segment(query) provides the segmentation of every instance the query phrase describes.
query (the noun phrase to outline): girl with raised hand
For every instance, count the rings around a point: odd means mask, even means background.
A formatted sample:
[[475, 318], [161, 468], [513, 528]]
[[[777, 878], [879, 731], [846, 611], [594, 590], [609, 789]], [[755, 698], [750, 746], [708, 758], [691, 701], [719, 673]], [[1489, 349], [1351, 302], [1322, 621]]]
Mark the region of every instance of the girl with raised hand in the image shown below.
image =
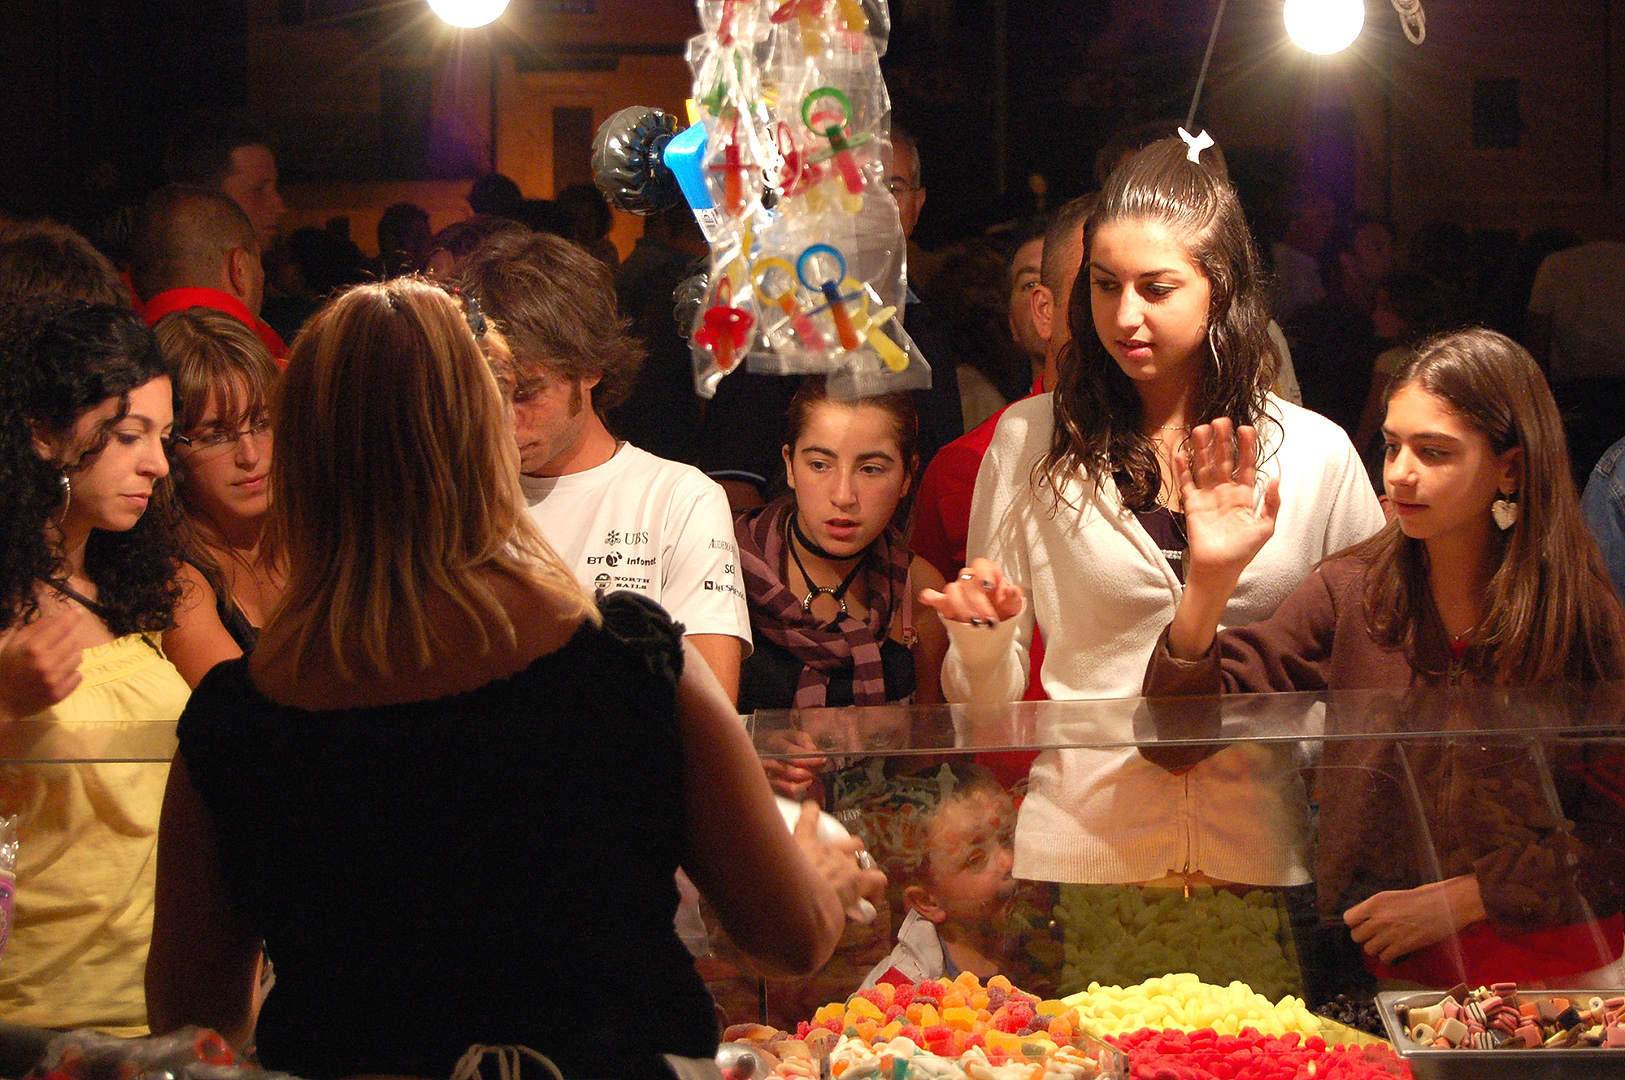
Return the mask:
[[162, 636], [165, 652], [193, 687], [215, 663], [249, 652], [279, 595], [286, 575], [279, 548], [269, 530], [269, 473], [273, 448], [270, 409], [280, 372], [263, 344], [240, 320], [212, 310], [195, 308], [167, 315], [153, 327], [174, 383], [176, 438], [174, 482], [180, 511], [176, 529], [183, 548], [182, 593], [173, 627]]
[[[1541, 372], [1525, 349], [1494, 331], [1473, 329], [1433, 338], [1396, 375], [1386, 402], [1384, 482], [1396, 516], [1381, 532], [1322, 564], [1269, 618], [1240, 628], [1218, 629], [1228, 598], [1288, 514], [1287, 498], [1258, 472], [1257, 435], [1222, 418], [1195, 430], [1190, 460], [1176, 459], [1192, 545], [1186, 592], [1144, 675], [1146, 695], [1393, 688], [1470, 684], [1516, 687], [1625, 678], [1625, 618], [1582, 517], [1571, 476], [1560, 416]], [[1557, 981], [1561, 985], [1614, 985], [1588, 977], [1621, 955], [1620, 900], [1625, 828], [1563, 763], [1578, 752], [1576, 743], [1551, 751], [1551, 772], [1542, 778], [1525, 744], [1472, 740], [1327, 742], [1322, 764], [1319, 893], [1322, 921], [1345, 923], [1375, 972], [1438, 985], [1483, 978]], [[1497, 716], [1468, 715], [1468, 729], [1493, 730]], [[1431, 838], [1416, 835], [1412, 807], [1425, 819]], [[1561, 812], [1544, 795], [1555, 785]]]
[[[943, 672], [948, 699], [992, 703], [1016, 700], [1028, 682], [1028, 645], [1036, 625], [1047, 645], [1040, 673], [1047, 696], [1057, 700], [1139, 696], [1145, 657], [1180, 601], [1188, 555], [1181, 492], [1174, 483], [1173, 460], [1197, 426], [1228, 416], [1259, 430], [1261, 468], [1278, 479], [1286, 503], [1278, 533], [1243, 574], [1222, 618], [1232, 626], [1268, 616], [1324, 556], [1373, 534], [1384, 522], [1374, 492], [1345, 434], [1335, 424], [1271, 394], [1277, 356], [1269, 339], [1265, 277], [1236, 195], [1199, 149], [1172, 138], [1148, 146], [1113, 172], [1084, 230], [1084, 264], [1069, 309], [1075, 337], [1060, 361], [1057, 391], [1013, 404], [1004, 415], [979, 473], [972, 507], [968, 550], [977, 557], [947, 588], [921, 597], [943, 615], [952, 641]], [[1071, 882], [1179, 885], [1214, 881], [1278, 886], [1308, 883], [1305, 798], [1292, 755], [1226, 752], [1177, 778], [1128, 750], [1047, 752], [1036, 759], [1016, 830], [1016, 877]]]
[[[164, 807], [147, 997], [156, 1031], [203, 1023], [243, 1047], [253, 1037], [264, 1065], [308, 1077], [449, 1075], [470, 1043], [521, 1044], [548, 1056], [567, 1076], [670, 1077], [666, 1055], [709, 1059], [718, 1049], [713, 1005], [673, 927], [679, 863], [710, 899], [736, 942], [769, 970], [803, 973], [825, 962], [861, 892], [879, 898], [885, 876], [859, 868], [857, 843], [822, 845], [809, 807], [792, 837], [781, 818], [747, 734], [708, 666], [656, 604], [619, 592], [595, 605], [525, 514], [511, 416], [458, 300], [426, 282], [405, 278], [350, 289], [317, 314], [296, 340], [275, 410], [272, 512], [287, 549], [288, 587], [250, 656], [216, 665], [200, 683], [184, 716]], [[617, 1013], [591, 1023], [555, 1003], [564, 984], [583, 1000], [615, 998]], [[255, 970], [261, 940], [278, 967], [276, 984], [255, 1021]]]
[[[188, 686], [158, 650], [157, 636], [171, 624], [176, 562], [162, 515], [172, 419], [170, 382], [152, 335], [133, 312], [116, 306], [61, 302], [0, 314], [0, 625], [5, 632], [7, 717], [87, 729], [103, 722], [175, 721], [187, 699]], [[148, 764], [89, 762], [80, 764], [9, 766], [0, 771], [0, 812], [19, 815], [16, 914], [0, 975], [0, 1020], [46, 1028], [94, 1027], [126, 1036], [147, 1030], [142, 982], [152, 918], [152, 867], [165, 768]]]

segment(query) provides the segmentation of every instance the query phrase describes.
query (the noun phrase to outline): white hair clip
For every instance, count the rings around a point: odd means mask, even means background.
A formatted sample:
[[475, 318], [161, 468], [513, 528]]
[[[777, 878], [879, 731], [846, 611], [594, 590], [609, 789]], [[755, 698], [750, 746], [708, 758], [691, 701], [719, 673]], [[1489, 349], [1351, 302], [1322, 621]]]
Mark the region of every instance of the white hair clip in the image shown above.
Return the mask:
[[1180, 127], [1177, 134], [1188, 146], [1187, 159], [1193, 163], [1199, 163], [1201, 150], [1214, 146], [1214, 140], [1205, 129], [1195, 136], [1191, 135], [1184, 127]]

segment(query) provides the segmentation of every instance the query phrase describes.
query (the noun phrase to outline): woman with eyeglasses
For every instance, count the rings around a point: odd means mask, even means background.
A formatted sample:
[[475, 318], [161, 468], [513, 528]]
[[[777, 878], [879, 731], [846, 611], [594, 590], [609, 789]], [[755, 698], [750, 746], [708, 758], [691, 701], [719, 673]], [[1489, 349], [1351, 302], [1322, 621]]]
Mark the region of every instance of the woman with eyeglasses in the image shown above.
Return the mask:
[[272, 444], [269, 410], [280, 373], [268, 352], [249, 328], [231, 316], [201, 307], [167, 315], [153, 327], [173, 381], [175, 423], [174, 476], [181, 514], [178, 529], [184, 561], [180, 573], [182, 589], [174, 627], [163, 635], [164, 649], [191, 687], [215, 664], [249, 652], [286, 582], [283, 558], [269, 530], [269, 484]]

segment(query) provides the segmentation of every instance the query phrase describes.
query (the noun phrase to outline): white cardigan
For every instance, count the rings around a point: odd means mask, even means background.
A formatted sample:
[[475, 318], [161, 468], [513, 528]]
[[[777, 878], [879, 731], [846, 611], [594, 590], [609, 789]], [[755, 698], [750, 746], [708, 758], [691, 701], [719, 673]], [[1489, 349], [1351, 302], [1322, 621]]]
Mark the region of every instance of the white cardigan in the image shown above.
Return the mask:
[[[1044, 633], [1045, 653], [1040, 680], [1054, 700], [1138, 697], [1151, 650], [1174, 613], [1183, 589], [1158, 547], [1122, 501], [1110, 476], [1095, 485], [1073, 477], [1057, 501], [1046, 483], [1033, 484], [1033, 466], [1049, 447], [1053, 423], [1051, 394], [1018, 401], [1004, 412], [978, 475], [969, 522], [968, 552], [994, 560], [1029, 596], [1024, 612], [992, 633], [952, 624], [942, 683], [949, 701], [1018, 699], [1027, 681], [1028, 649], [1035, 620]], [[1038, 757], [1018, 820], [1014, 873], [1023, 878], [1077, 882], [1139, 882], [1186, 870], [1229, 881], [1275, 886], [1308, 882], [1306, 802], [1294, 754], [1258, 746], [1236, 745], [1178, 777], [1146, 761], [1133, 749], [1050, 751]], [[1345, 432], [1331, 420], [1271, 396], [1261, 473], [1280, 476], [1281, 507], [1274, 535], [1243, 573], [1225, 612], [1225, 626], [1267, 618], [1322, 558], [1376, 533], [1385, 520], [1365, 471]]]

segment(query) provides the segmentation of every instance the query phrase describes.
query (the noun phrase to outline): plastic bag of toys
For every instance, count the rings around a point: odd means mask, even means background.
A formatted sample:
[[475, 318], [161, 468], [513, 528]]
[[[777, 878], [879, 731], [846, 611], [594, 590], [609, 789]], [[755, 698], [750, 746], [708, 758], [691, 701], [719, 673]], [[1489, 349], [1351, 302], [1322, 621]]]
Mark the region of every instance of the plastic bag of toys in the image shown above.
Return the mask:
[[711, 255], [699, 306], [688, 325], [698, 394], [711, 397], [720, 379], [744, 362], [753, 372], [784, 375], [827, 374], [832, 396], [853, 397], [930, 386], [930, 368], [900, 323], [905, 287], [905, 247], [897, 207], [884, 182], [891, 104], [878, 66], [890, 27], [884, 0], [698, 0], [703, 33], [691, 40], [687, 54], [694, 77], [694, 125], [679, 134], [673, 123], [629, 110], [607, 122], [595, 147], [595, 176], [612, 203], [634, 212], [650, 212], [651, 194], [665, 182], [651, 159], [670, 172], [708, 237]]

